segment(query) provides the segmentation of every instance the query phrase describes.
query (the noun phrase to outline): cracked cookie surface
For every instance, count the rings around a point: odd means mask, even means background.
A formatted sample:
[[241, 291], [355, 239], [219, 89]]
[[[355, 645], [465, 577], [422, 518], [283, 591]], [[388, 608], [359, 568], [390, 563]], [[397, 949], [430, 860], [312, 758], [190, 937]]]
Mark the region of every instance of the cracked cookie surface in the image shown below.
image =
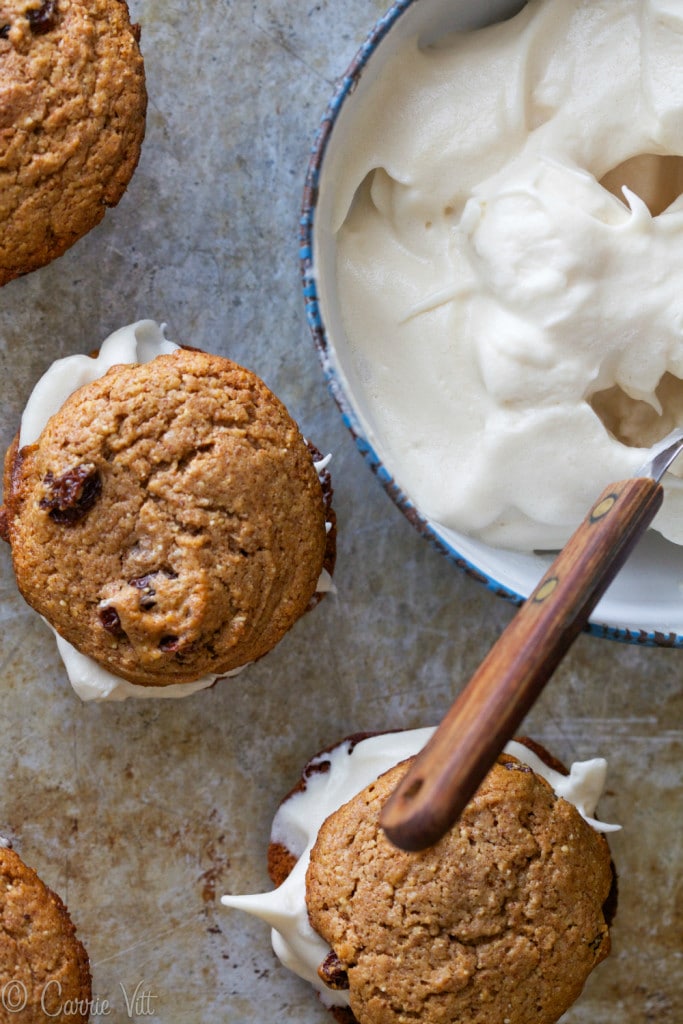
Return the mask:
[[71, 644], [119, 676], [142, 685], [164, 685], [224, 674], [260, 657], [273, 647], [308, 607], [315, 592], [326, 551], [325, 510], [321, 485], [309, 449], [286, 408], [256, 375], [226, 359], [195, 350], [181, 349], [143, 364], [113, 366], [102, 378], [77, 390], [48, 422], [36, 444], [9, 450], [6, 461], [4, 523], [19, 587], [26, 600]]
[[91, 999], [91, 982], [88, 958], [62, 900], [44, 884], [34, 871], [25, 865], [13, 850], [0, 846], [0, 991], [2, 995], [2, 1011], [0, 1017], [3, 1021], [20, 1020], [25, 1024], [42, 1024], [48, 1020], [86, 1022], [90, 1016], [88, 1005]]
[[417, 854], [397, 850], [379, 828], [380, 809], [407, 768], [407, 763], [394, 767], [325, 821], [313, 850], [307, 876], [307, 903], [312, 926], [329, 944], [335, 956], [324, 965], [321, 977], [331, 976], [336, 988], [346, 975], [352, 1014], [342, 1009], [337, 1018], [367, 1024], [402, 1024], [415, 1020], [433, 1024], [466, 1021], [470, 1024], [554, 1024], [579, 995], [589, 973], [609, 952], [610, 940], [604, 910], [613, 887], [613, 873], [607, 841], [587, 824], [572, 805], [556, 797], [544, 780], [510, 755], [502, 755], [457, 824], [436, 846]]
[[101, 220], [107, 207], [114, 206], [121, 198], [137, 164], [145, 129], [146, 97], [144, 67], [138, 44], [138, 28], [131, 25], [125, 0], [0, 0], [0, 285], [44, 265], [61, 254]]

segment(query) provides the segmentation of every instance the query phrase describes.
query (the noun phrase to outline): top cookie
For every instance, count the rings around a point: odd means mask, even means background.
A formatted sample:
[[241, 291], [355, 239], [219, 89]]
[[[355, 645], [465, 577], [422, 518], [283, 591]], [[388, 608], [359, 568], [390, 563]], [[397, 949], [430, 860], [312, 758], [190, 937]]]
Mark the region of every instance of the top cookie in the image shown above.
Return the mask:
[[0, 991], [2, 995], [2, 1010], [0, 1017], [3, 1021], [17, 1020], [25, 1024], [43, 1024], [51, 1020], [76, 1024], [90, 1019], [91, 981], [88, 957], [80, 941], [62, 900], [43, 883], [33, 870], [27, 867], [13, 850], [0, 847]]
[[308, 607], [321, 572], [326, 545], [323, 491], [309, 450], [289, 412], [257, 376], [226, 359], [194, 350], [181, 349], [143, 364], [116, 365], [100, 379], [77, 390], [50, 419], [36, 443], [7, 453], [5, 483], [5, 522], [19, 588], [28, 602], [70, 643], [120, 677], [144, 686], [194, 681], [207, 674], [222, 675], [268, 652]]
[[320, 830], [307, 873], [307, 902], [311, 924], [334, 951], [321, 968], [321, 977], [334, 987], [348, 987], [351, 1010], [360, 1024], [398, 1024], [409, 1019], [431, 1024], [461, 1020], [473, 1024], [554, 1024], [579, 994], [591, 969], [607, 955], [610, 943], [604, 908], [612, 888], [613, 875], [607, 843], [568, 802], [557, 798], [546, 781], [510, 755], [502, 755], [454, 828], [436, 846], [420, 853], [404, 853], [390, 844], [379, 826], [379, 811], [408, 766], [398, 764], [327, 819]]
[[125, 0], [0, 0], [0, 285], [45, 264], [61, 254], [103, 218], [106, 207], [118, 203], [137, 164], [145, 127], [146, 95], [143, 62], [138, 45], [138, 28], [131, 25]]

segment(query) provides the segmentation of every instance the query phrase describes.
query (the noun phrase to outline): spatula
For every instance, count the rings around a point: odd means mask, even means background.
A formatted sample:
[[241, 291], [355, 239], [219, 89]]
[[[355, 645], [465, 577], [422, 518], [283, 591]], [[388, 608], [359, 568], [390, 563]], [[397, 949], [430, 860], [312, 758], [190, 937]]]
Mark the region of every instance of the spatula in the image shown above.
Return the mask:
[[635, 477], [608, 485], [484, 660], [384, 806], [380, 823], [390, 840], [403, 850], [416, 851], [434, 844], [457, 819], [502, 750], [516, 730], [589, 617], [591, 612], [661, 505], [664, 494], [660, 479], [683, 448], [683, 430], [676, 431], [661, 442]]

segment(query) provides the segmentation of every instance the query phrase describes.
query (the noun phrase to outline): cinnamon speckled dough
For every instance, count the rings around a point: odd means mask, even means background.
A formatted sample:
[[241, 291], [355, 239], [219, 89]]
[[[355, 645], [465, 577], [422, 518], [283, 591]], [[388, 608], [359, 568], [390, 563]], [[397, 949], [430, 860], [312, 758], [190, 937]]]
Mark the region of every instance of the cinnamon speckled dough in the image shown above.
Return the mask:
[[66, 908], [60, 898], [43, 883], [33, 870], [27, 867], [13, 850], [0, 847], [0, 1011], [0, 1019], [4, 1022], [19, 1021], [23, 1024], [44, 1024], [48, 1021], [84, 1023], [90, 1019], [91, 979], [87, 954], [78, 938]]
[[209, 673], [222, 674], [256, 659], [272, 648], [306, 609], [316, 589], [326, 549], [325, 514], [321, 484], [305, 441], [284, 406], [257, 376], [226, 359], [198, 351], [181, 349], [144, 364], [115, 366], [100, 379], [77, 390], [48, 422], [37, 443], [7, 454], [5, 481], [5, 519], [18, 585], [26, 600], [78, 649], [121, 677], [139, 684], [161, 685], [191, 681]]
[[138, 45], [138, 28], [130, 23], [126, 0], [0, 0], [0, 285], [45, 264], [61, 254], [103, 218], [105, 209], [118, 203], [136, 167], [145, 129], [146, 95], [143, 60]]
[[[307, 874], [307, 901], [312, 925], [337, 955], [327, 965], [328, 974], [348, 979], [351, 1010], [359, 1024], [401, 1024], [418, 1019], [423, 1024], [554, 1024], [579, 994], [589, 973], [609, 952], [609, 934], [603, 911], [614, 881], [606, 839], [586, 824], [572, 805], [556, 797], [543, 779], [508, 755], [502, 755], [456, 826], [434, 847], [421, 853], [402, 853], [388, 842], [378, 824], [379, 811], [408, 764], [397, 765], [325, 821], [318, 836]], [[342, 1011], [338, 1019], [353, 1020]]]

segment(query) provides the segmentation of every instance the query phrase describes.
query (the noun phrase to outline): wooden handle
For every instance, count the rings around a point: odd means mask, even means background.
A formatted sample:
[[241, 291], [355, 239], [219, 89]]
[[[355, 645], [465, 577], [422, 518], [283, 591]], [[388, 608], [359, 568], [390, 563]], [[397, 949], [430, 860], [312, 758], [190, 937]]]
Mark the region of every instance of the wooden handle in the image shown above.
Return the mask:
[[383, 808], [381, 824], [390, 840], [404, 850], [418, 850], [434, 844], [455, 822], [582, 628], [597, 602], [660, 507], [663, 495], [661, 485], [649, 478], [640, 477], [609, 485], [486, 657]]

